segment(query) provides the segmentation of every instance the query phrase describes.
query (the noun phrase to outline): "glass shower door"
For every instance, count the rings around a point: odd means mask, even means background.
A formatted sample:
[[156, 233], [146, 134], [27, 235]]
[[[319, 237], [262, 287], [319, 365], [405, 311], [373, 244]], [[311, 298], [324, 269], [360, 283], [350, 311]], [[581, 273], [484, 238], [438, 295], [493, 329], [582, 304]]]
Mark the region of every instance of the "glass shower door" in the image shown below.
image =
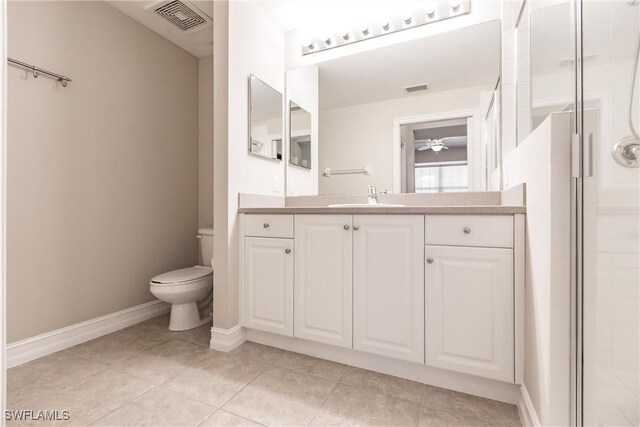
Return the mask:
[[640, 39], [640, 7], [638, 0], [583, 0], [580, 4], [582, 33], [581, 70], [582, 90], [579, 94], [582, 120], [581, 137], [588, 154], [583, 157], [583, 178], [578, 182], [577, 213], [582, 233], [577, 237], [579, 274], [578, 313], [579, 357], [581, 364], [578, 385], [579, 390], [578, 413], [584, 426], [640, 426], [640, 352], [640, 266], [640, 171], [636, 157], [640, 157], [640, 141], [637, 134], [640, 129], [640, 111], [638, 107], [640, 95], [639, 69], [637, 65]]

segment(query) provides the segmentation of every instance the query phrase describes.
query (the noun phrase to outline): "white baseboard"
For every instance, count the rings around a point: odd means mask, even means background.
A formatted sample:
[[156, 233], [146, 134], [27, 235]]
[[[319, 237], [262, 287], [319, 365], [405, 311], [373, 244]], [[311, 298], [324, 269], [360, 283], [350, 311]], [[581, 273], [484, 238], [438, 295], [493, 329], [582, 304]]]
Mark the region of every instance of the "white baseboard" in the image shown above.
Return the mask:
[[220, 351], [227, 352], [231, 351], [246, 341], [244, 330], [239, 324], [229, 329], [224, 329], [213, 327], [211, 330], [211, 335], [210, 348]]
[[517, 385], [427, 366], [423, 364], [400, 360], [347, 348], [279, 335], [247, 328], [244, 332], [248, 341], [259, 343], [340, 363], [415, 381], [421, 383], [465, 393], [516, 405], [521, 394]]
[[7, 368], [13, 367], [101, 336], [138, 323], [153, 317], [169, 312], [171, 306], [161, 301], [157, 300], [150, 302], [63, 328], [9, 344], [7, 348]]
[[518, 402], [518, 410], [521, 420], [523, 427], [539, 427], [542, 425], [539, 418], [529, 394], [524, 384], [520, 387], [521, 393], [520, 398]]

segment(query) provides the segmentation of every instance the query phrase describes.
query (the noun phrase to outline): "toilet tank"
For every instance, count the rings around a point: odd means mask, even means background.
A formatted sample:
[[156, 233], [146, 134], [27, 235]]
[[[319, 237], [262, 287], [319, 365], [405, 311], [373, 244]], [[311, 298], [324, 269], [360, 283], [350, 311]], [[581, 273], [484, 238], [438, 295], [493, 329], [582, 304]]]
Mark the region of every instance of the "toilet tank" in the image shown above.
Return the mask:
[[198, 231], [198, 237], [200, 241], [200, 265], [212, 267], [211, 261], [213, 254], [213, 228], [200, 228]]

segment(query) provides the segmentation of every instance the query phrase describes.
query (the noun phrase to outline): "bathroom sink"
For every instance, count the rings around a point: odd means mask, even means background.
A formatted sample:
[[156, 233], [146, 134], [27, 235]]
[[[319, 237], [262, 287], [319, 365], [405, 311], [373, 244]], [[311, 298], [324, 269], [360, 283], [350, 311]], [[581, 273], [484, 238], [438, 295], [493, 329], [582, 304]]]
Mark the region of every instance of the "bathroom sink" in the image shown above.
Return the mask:
[[395, 204], [359, 204], [355, 203], [353, 204], [334, 204], [327, 206], [329, 207], [356, 208], [360, 208], [364, 207], [368, 208], [387, 207], [405, 207], [405, 205]]

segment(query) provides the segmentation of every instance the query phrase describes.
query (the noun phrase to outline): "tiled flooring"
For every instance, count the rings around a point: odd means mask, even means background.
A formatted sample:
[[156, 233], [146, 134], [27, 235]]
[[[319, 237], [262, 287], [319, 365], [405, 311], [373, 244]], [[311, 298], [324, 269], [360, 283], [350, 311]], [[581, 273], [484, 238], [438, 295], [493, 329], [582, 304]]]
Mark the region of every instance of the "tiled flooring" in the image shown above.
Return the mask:
[[[168, 317], [163, 316], [8, 370], [8, 403], [10, 409], [53, 410], [69, 410], [72, 418], [61, 425], [138, 426], [253, 426], [257, 425], [326, 426], [361, 425], [385, 426], [520, 426], [516, 407], [306, 356], [248, 342], [228, 354], [209, 349], [209, 325], [181, 333], [167, 331]], [[52, 425], [41, 421], [30, 424]]]
[[640, 426], [640, 373], [628, 370], [617, 370], [588, 363], [585, 367], [587, 373], [585, 381], [585, 425], [592, 426]]

